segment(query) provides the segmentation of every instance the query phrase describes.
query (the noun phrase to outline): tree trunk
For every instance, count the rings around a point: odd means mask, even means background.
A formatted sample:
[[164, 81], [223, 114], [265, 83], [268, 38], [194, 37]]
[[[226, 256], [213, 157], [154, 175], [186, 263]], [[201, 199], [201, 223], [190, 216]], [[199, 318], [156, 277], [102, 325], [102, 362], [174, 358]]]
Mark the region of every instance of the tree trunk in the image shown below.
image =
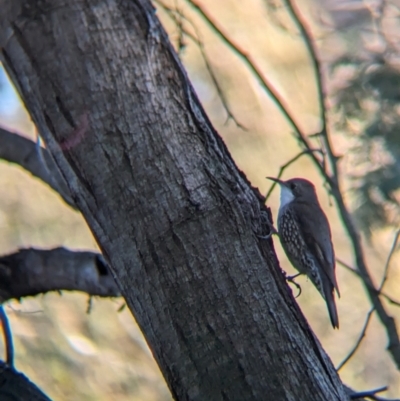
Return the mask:
[[145, 0], [32, 1], [0, 0], [0, 43], [5, 66], [68, 184], [76, 205], [82, 212], [111, 267], [126, 300], [140, 327], [176, 400], [347, 400], [346, 395], [331, 362], [310, 330], [284, 280], [271, 241], [261, 240], [256, 236], [266, 230], [262, 223], [260, 195], [249, 184], [235, 165], [224, 144], [209, 122], [177, 57], [149, 2]]

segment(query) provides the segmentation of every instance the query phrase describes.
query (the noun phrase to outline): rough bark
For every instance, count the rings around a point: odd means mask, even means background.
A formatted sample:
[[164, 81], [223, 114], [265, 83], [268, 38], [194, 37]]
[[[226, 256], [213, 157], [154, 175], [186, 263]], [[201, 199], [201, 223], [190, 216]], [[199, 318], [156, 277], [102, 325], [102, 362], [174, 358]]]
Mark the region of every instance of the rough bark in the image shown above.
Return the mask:
[[90, 0], [83, 2], [0, 0], [0, 44], [5, 65], [67, 182], [76, 205], [82, 212], [97, 239], [117, 278], [127, 303], [141, 328], [176, 400], [347, 400], [341, 383], [331, 363], [306, 323], [283, 278], [271, 242], [258, 239], [257, 234], [263, 233], [260, 197], [237, 168], [221, 140], [210, 124], [149, 2], [145, 0]]

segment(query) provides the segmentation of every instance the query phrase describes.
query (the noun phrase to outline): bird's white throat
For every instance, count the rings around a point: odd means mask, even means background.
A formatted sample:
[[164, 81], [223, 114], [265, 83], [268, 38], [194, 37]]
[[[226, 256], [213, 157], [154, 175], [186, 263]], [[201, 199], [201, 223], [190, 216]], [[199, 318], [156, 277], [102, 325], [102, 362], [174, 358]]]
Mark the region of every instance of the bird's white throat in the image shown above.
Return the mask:
[[280, 204], [280, 208], [282, 208], [294, 200], [294, 196], [291, 190], [285, 186], [283, 185], [281, 185]]

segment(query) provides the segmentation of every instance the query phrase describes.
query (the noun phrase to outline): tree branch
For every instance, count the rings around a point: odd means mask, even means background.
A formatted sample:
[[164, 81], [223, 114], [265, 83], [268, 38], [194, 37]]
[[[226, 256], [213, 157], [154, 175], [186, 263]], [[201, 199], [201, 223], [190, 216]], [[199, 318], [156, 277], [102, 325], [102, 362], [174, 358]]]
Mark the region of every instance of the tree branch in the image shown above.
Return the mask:
[[367, 316], [364, 325], [356, 342], [352, 349], [339, 365], [336, 367], [337, 371], [341, 371], [340, 370], [352, 357], [355, 353], [359, 347], [366, 334], [367, 329], [371, 319], [372, 315], [376, 308], [372, 308], [367, 314]]
[[6, 363], [11, 367], [15, 366], [14, 365], [14, 348], [13, 343], [12, 334], [8, 318], [5, 312], [3, 305], [1, 305], [0, 308], [0, 319], [2, 326], [3, 335], [4, 341], [4, 345], [6, 352]]
[[17, 299], [28, 296], [33, 296], [51, 291], [59, 291], [63, 290], [74, 291], [81, 291], [91, 295], [106, 297], [115, 297], [120, 295], [115, 281], [101, 254], [90, 252], [75, 252], [62, 248], [56, 248], [52, 250], [42, 250], [30, 248], [21, 250], [16, 253], [0, 257], [0, 299], [2, 303], [12, 298]]
[[377, 394], [388, 390], [388, 386], [385, 386], [375, 389], [358, 392], [350, 392], [350, 399], [353, 400], [364, 400], [367, 398], [376, 401], [400, 401], [399, 399], [390, 399], [377, 396]]
[[400, 234], [400, 230], [399, 230], [395, 233], [391, 248], [390, 250], [385, 264], [383, 276], [378, 292], [381, 293], [386, 282], [388, 277], [390, 264], [392, 258], [396, 249], [399, 240]]
[[18, 164], [33, 175], [41, 180], [48, 185], [60, 195], [67, 204], [74, 208], [77, 208], [70, 195], [69, 190], [59, 170], [55, 164], [50, 154], [46, 149], [42, 148], [30, 140], [15, 133], [11, 133], [5, 129], [0, 127], [0, 158], [12, 163]]
[[[361, 274], [354, 268], [340, 259], [336, 258], [336, 262], [358, 277], [361, 280], [363, 280]], [[390, 303], [396, 306], [400, 306], [400, 302], [394, 299], [387, 294], [381, 291], [379, 294], [380, 295], [384, 298]], [[376, 290], [375, 287], [372, 287], [371, 290]]]
[[[307, 149], [303, 151], [302, 151], [281, 166], [280, 166], [278, 174], [275, 178], [279, 179], [281, 178], [284, 172], [290, 165], [294, 163], [300, 158], [305, 155], [308, 155], [309, 153], [316, 152], [320, 153], [324, 158], [324, 154], [322, 150], [323, 149]], [[277, 183], [278, 182], [274, 181], [271, 186], [265, 197], [265, 203], [268, 200], [270, 195], [272, 194], [273, 190], [277, 184]]]
[[0, 360], [0, 399], [3, 401], [11, 401], [15, 400], [22, 401], [52, 401], [41, 390], [24, 375]]
[[[284, 116], [297, 135], [297, 134], [301, 133], [301, 129], [289, 111], [289, 106], [286, 102], [274, 87], [272, 83], [265, 77], [263, 73], [252, 59], [250, 55], [238, 45], [233, 42], [223, 31], [215, 21], [202, 6], [193, 0], [186, 0], [202, 17], [227, 46], [242, 60], [259, 82], [261, 86], [271, 98], [280, 111]], [[299, 141], [304, 142], [304, 138], [298, 135]], [[306, 140], [304, 145], [309, 143]]]

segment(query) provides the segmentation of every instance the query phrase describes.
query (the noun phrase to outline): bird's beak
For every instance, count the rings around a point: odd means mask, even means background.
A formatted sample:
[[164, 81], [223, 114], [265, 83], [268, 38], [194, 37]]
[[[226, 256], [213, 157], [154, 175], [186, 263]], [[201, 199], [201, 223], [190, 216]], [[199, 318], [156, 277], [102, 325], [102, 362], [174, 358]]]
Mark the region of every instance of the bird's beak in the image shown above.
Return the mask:
[[270, 177], [266, 177], [266, 178], [275, 182], [281, 185], [286, 186], [286, 182], [282, 180], [276, 178]]

